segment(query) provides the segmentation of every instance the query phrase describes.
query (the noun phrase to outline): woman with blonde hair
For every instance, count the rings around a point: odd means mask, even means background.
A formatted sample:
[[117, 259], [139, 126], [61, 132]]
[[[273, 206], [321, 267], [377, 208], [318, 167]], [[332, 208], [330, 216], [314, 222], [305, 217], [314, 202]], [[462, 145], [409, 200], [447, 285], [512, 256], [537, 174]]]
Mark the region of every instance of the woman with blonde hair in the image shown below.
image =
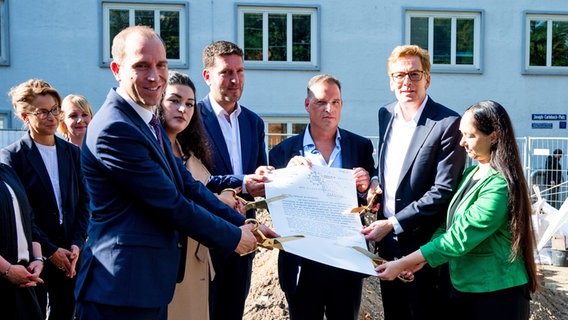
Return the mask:
[[93, 116], [93, 112], [87, 99], [83, 96], [74, 94], [70, 94], [64, 98], [61, 105], [62, 117], [61, 121], [59, 125], [59, 130], [65, 139], [81, 148], [87, 127]]

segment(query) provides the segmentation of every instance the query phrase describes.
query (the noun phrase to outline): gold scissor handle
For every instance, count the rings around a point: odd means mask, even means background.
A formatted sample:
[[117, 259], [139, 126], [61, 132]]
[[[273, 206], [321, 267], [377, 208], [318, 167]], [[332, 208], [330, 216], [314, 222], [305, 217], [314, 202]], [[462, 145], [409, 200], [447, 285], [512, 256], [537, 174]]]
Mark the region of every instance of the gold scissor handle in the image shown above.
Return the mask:
[[222, 193], [226, 191], [232, 192], [234, 198], [240, 201], [245, 205], [247, 205], [249, 202], [243, 198], [239, 196], [238, 195], [235, 189], [231, 188], [226, 188], [221, 191], [221, 193]]
[[252, 232], [256, 232], [260, 237], [262, 240], [261, 244], [257, 242], [255, 249], [245, 253], [239, 255], [243, 256], [247, 255], [251, 253], [260, 250], [257, 248], [269, 239], [259, 230], [259, 224], [258, 220], [250, 218], [245, 220], [244, 224], [254, 224], [255, 226], [252, 231]]

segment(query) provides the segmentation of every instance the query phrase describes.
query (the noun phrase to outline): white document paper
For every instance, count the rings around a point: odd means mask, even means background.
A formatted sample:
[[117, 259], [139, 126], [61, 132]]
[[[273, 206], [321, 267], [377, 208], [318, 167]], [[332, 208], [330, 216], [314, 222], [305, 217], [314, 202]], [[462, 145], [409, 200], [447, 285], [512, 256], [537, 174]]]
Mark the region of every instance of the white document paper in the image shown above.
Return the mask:
[[275, 230], [282, 236], [301, 235], [306, 237], [297, 240], [289, 241], [283, 243], [284, 250], [308, 259], [339, 268], [369, 275], [377, 275], [371, 259], [352, 248], [355, 247], [367, 248], [364, 237], [360, 232], [362, 225], [359, 215], [349, 212], [358, 206], [355, 182], [352, 175], [352, 170], [314, 166], [310, 169], [305, 166], [299, 166], [275, 170], [270, 173], [270, 182], [265, 184], [266, 194], [267, 199], [282, 195], [288, 195], [285, 199], [268, 203], [269, 210]]

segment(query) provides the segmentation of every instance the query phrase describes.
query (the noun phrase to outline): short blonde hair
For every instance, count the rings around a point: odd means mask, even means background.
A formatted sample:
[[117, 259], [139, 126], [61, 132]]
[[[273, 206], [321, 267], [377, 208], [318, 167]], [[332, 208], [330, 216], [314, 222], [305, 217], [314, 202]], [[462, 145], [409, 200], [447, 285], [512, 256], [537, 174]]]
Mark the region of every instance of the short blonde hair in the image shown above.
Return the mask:
[[[59, 107], [61, 106], [62, 100], [57, 90], [50, 85], [46, 81], [38, 79], [31, 79], [16, 86], [11, 88], [8, 94], [11, 98], [14, 109], [18, 116], [23, 120], [22, 114], [31, 113], [29, 112], [35, 111], [36, 107], [32, 104], [36, 97], [42, 95], [49, 95], [53, 97]], [[55, 118], [60, 119], [60, 116]]]
[[[75, 106], [85, 112], [92, 118], [94, 114], [91, 108], [90, 104], [84, 96], [75, 94], [68, 94], [63, 100], [61, 104], [61, 112], [62, 110], [61, 120], [64, 120], [65, 114], [69, 106]], [[58, 129], [63, 135], [64, 137], [68, 137], [69, 133], [68, 129], [64, 123], [64, 121], [60, 121]]]
[[431, 67], [430, 58], [428, 51], [416, 45], [401, 45], [403, 46], [398, 46], [394, 48], [391, 54], [388, 59], [387, 69], [390, 76], [391, 67], [399, 58], [411, 56], [416, 56], [420, 58], [423, 71], [429, 75]]

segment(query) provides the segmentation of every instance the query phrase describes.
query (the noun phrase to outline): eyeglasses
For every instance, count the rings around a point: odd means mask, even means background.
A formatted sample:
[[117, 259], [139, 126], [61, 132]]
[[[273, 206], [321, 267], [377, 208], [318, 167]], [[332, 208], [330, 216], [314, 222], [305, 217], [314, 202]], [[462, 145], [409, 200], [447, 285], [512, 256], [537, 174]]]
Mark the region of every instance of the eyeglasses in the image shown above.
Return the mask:
[[391, 73], [391, 75], [392, 79], [398, 82], [403, 82], [407, 76], [409, 77], [410, 81], [414, 81], [413, 82], [422, 80], [423, 76], [426, 72], [425, 71], [417, 70], [418, 71], [403, 72], [399, 72]]
[[27, 113], [35, 116], [39, 119], [42, 120], [46, 119], [51, 113], [54, 117], [57, 117], [61, 112], [60, 106], [56, 106], [49, 110], [42, 109], [40, 110], [35, 112]]

